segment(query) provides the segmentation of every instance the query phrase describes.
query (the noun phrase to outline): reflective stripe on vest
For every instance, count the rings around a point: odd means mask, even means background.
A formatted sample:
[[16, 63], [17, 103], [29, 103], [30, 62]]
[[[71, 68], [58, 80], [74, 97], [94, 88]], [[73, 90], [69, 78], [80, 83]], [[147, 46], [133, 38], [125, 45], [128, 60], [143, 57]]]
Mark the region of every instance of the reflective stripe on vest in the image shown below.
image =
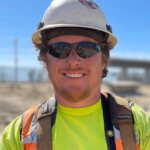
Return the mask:
[[29, 109], [24, 113], [23, 113], [22, 117], [21, 126], [21, 142], [22, 142], [24, 146], [24, 150], [37, 150], [37, 112], [39, 108], [39, 106], [35, 106], [33, 107], [32, 107]]
[[[123, 150], [121, 139], [117, 139], [116, 141], [115, 139], [116, 146], [116, 150]], [[140, 150], [140, 149], [138, 145], [136, 145], [136, 149], [139, 150]]]
[[[115, 135], [114, 133], [115, 137], [116, 150], [123, 150], [121, 138], [120, 131], [114, 127], [113, 126], [114, 131]], [[138, 147], [139, 141], [139, 139], [136, 133], [136, 130], [135, 132], [136, 141], [137, 145], [136, 146], [137, 150], [140, 150], [139, 145]]]
[[[37, 124], [38, 118], [37, 120], [38, 116], [37, 118], [38, 111], [40, 108], [40, 104], [39, 106], [35, 106], [31, 108], [24, 113], [23, 113], [22, 117], [21, 126], [21, 140], [24, 146], [24, 150], [37, 150]], [[115, 139], [116, 150], [123, 150], [122, 144], [121, 140], [120, 131], [113, 126], [114, 131], [114, 135]], [[136, 133], [137, 132], [135, 132], [137, 144], [137, 150], [141, 150], [140, 149], [138, 146], [139, 140], [138, 142], [138, 137]]]

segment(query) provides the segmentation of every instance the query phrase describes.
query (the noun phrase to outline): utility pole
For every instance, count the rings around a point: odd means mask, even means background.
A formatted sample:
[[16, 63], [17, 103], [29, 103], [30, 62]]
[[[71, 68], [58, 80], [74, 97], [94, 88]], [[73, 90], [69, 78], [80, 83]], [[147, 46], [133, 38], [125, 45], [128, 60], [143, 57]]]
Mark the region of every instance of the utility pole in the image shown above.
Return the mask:
[[17, 86], [18, 80], [18, 39], [15, 39], [13, 45], [14, 43], [14, 82]]

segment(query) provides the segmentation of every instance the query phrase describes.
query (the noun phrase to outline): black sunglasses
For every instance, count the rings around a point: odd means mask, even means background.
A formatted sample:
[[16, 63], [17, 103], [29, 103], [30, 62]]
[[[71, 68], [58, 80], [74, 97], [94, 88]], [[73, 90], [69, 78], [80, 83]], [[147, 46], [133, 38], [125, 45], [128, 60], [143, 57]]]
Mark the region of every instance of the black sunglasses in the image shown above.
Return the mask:
[[92, 42], [88, 42], [84, 41], [85, 42], [73, 43], [73, 44], [65, 42], [61, 42], [53, 43], [48, 45], [48, 53], [55, 57], [60, 59], [64, 59], [68, 57], [72, 49], [74, 49], [78, 55], [79, 56], [82, 58], [88, 58], [93, 56], [99, 52], [101, 52], [103, 48], [101, 47], [103, 46], [97, 43]]

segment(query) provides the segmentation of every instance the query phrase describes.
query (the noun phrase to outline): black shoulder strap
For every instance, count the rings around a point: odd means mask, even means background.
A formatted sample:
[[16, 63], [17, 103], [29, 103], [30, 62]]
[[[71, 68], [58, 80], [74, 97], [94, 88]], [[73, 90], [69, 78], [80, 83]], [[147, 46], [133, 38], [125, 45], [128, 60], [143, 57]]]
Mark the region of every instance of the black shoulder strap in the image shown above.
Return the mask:
[[37, 133], [37, 150], [52, 150], [52, 127], [55, 121], [56, 114], [55, 103], [55, 99], [49, 99], [48, 101], [42, 104], [38, 112], [38, 116]]
[[105, 135], [107, 144], [108, 150], [116, 150], [115, 140], [113, 132], [113, 125], [111, 119], [109, 106], [109, 102], [103, 94], [102, 93], [101, 98], [102, 105], [103, 111], [104, 123]]
[[115, 127], [120, 130], [121, 137], [122, 141], [123, 147], [124, 150], [136, 150], [136, 143], [134, 131], [133, 122], [132, 113], [131, 109], [127, 100], [123, 98], [116, 95], [112, 95], [107, 93], [107, 98], [106, 98], [109, 103], [109, 107], [111, 119], [112, 122]]

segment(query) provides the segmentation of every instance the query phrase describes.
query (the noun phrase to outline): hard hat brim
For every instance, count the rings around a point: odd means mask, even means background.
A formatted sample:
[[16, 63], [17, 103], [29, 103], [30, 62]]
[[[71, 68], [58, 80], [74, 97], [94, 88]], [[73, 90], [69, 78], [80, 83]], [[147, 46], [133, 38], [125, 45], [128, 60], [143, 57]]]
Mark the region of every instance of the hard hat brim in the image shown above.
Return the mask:
[[41, 31], [48, 30], [46, 29], [52, 30], [58, 28], [63, 28], [63, 27], [65, 28], [70, 27], [85, 28], [95, 30], [102, 32], [108, 33], [109, 35], [108, 41], [107, 41], [109, 45], [110, 50], [111, 49], [115, 46], [117, 42], [117, 38], [110, 32], [105, 29], [103, 30], [102, 28], [101, 30], [97, 27], [83, 26], [75, 24], [56, 24], [58, 25], [54, 24], [56, 25], [47, 25], [44, 27], [33, 33], [32, 37], [32, 41], [34, 44], [38, 44], [38, 45], [42, 44], [42, 42]]

